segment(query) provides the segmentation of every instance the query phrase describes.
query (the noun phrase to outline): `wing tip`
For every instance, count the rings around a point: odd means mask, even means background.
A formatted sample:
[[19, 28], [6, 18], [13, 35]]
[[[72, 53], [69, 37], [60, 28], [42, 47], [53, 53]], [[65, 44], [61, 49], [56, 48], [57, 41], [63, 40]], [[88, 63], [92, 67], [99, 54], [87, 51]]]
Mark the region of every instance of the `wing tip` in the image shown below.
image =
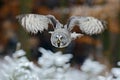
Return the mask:
[[18, 15], [15, 17], [17, 20], [21, 20], [24, 16], [25, 15]]
[[14, 18], [19, 19], [20, 19], [20, 15], [18, 15]]

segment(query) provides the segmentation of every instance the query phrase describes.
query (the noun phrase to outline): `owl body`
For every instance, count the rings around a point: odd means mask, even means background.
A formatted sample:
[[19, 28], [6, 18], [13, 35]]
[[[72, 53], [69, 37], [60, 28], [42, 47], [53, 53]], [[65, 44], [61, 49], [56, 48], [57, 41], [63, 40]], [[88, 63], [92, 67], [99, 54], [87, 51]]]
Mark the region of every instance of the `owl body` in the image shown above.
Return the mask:
[[[73, 39], [77, 39], [75, 38], [80, 37], [84, 35], [85, 34], [90, 35], [102, 33], [105, 29], [106, 28], [105, 24], [101, 21], [93, 17], [86, 17], [76, 16], [72, 16], [64, 26], [52, 15], [46, 15], [30, 14], [25, 14], [23, 15], [19, 15], [16, 17], [20, 23], [23, 27], [24, 28], [29, 32], [33, 33], [37, 33], [38, 31], [41, 32], [45, 30], [49, 30], [48, 29], [50, 23], [52, 25], [54, 30], [53, 31], [49, 31], [50, 34], [51, 32], [51, 44], [55, 47], [59, 48], [63, 48], [68, 46], [72, 40]], [[72, 34], [71, 30], [77, 25], [79, 28], [83, 33], [82, 34], [80, 33], [73, 32]]]

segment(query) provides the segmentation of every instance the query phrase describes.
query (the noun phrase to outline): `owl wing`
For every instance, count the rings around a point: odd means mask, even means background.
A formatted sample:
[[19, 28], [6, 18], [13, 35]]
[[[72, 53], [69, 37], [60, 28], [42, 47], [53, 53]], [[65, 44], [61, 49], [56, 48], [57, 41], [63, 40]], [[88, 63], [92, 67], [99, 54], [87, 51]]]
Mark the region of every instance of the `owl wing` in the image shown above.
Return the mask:
[[52, 24], [54, 27], [58, 21], [59, 22], [60, 21], [56, 20], [56, 18], [54, 16], [50, 15], [45, 15], [47, 16], [35, 14], [21, 14], [23, 15], [19, 15], [16, 17], [20, 23], [23, 27], [24, 28], [29, 32], [36, 33], [39, 31], [41, 32], [45, 29], [46, 31], [48, 28], [48, 24]]
[[82, 17], [78, 16], [74, 16], [70, 18], [68, 22], [68, 30], [70, 30], [71, 31], [75, 25], [79, 26], [80, 30], [84, 33], [89, 35], [98, 34], [104, 31], [105, 29], [105, 27], [103, 23], [101, 23], [103, 22], [93, 17]]

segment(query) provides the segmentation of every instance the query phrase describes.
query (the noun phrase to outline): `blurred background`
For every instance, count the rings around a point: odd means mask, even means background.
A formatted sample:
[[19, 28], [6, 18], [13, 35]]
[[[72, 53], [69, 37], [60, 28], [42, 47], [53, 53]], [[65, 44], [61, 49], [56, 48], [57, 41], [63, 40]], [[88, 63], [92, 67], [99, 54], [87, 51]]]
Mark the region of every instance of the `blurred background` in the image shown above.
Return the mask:
[[[71, 61], [74, 65], [79, 66], [82, 64], [87, 57], [91, 57], [95, 60], [101, 61], [100, 62], [110, 66], [116, 66], [116, 62], [120, 61], [120, 0], [0, 0], [0, 56], [1, 58], [6, 55], [10, 55], [13, 54], [19, 47], [21, 43], [21, 48], [27, 51], [27, 55], [30, 60], [36, 61], [41, 55], [41, 54], [38, 50], [39, 47], [43, 47], [43, 48], [51, 50], [55, 52], [59, 50], [63, 51], [64, 55], [66, 53], [70, 53], [74, 56], [72, 60]], [[87, 35], [81, 38], [79, 38], [71, 42], [71, 44], [67, 47], [63, 49], [58, 49], [52, 46], [50, 42], [50, 35], [46, 30], [42, 33], [32, 34], [27, 33], [18, 23], [15, 17], [20, 14], [25, 14], [27, 13], [32, 13], [44, 15], [50, 14], [55, 16], [60, 22], [65, 24], [68, 20], [70, 16], [76, 15], [83, 16], [92, 16], [102, 20], [105, 20], [107, 23], [107, 29], [103, 33], [99, 35], [87, 36]], [[78, 27], [74, 27], [74, 31], [79, 32], [79, 31]]]

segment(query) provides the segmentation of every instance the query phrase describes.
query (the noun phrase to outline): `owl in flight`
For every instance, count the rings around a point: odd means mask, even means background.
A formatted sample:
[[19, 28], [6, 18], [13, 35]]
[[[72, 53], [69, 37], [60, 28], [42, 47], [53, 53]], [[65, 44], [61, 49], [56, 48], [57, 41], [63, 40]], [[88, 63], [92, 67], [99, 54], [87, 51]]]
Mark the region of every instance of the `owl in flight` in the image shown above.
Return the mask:
[[[30, 14], [22, 14], [24, 15], [19, 15], [16, 17], [20, 23], [23, 27], [24, 28], [29, 32], [33, 33], [37, 33], [38, 31], [41, 32], [48, 29], [50, 23], [52, 25], [54, 30], [53, 31], [49, 31], [50, 34], [51, 32], [51, 44], [55, 47], [59, 48], [63, 48], [68, 46], [72, 40], [82, 36], [85, 34], [90, 35], [97, 34], [98, 34], [104, 31], [105, 29], [105, 27], [103, 23], [99, 20], [93, 17], [88, 17], [74, 16], [70, 17], [70, 18], [67, 23], [67, 24], [64, 25], [59, 22], [54, 16], [50, 15], [46, 15]], [[82, 33], [71, 32], [71, 30], [75, 27], [73, 26], [78, 26], [79, 28], [82, 32]], [[82, 34], [83, 32], [84, 34]]]

